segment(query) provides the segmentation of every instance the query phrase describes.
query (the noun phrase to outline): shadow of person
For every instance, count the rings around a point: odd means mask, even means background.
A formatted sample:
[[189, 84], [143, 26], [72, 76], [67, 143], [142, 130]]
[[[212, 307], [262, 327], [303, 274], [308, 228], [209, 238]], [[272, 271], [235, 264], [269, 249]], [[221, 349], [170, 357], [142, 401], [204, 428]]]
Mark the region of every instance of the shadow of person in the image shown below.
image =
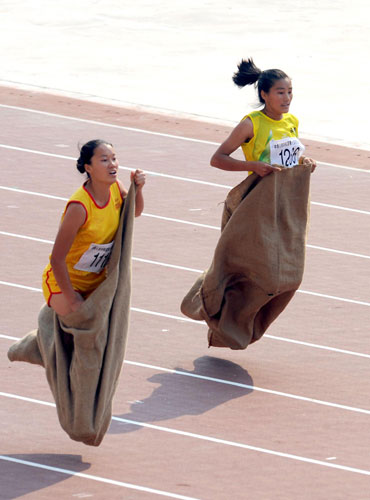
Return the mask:
[[[128, 420], [139, 422], [155, 422], [172, 419], [185, 415], [200, 415], [230, 400], [245, 396], [253, 391], [253, 380], [246, 370], [239, 365], [227, 360], [208, 356], [202, 356], [194, 361], [194, 370], [188, 371], [181, 369], [176, 369], [179, 373], [158, 373], [149, 378], [148, 381], [159, 385], [150, 396], [142, 401], [137, 401], [132, 404], [129, 413], [113, 417], [108, 433], [115, 434], [132, 432], [139, 429], [140, 425], [124, 422]], [[197, 378], [196, 375], [224, 380], [245, 385], [243, 387]]]
[[[3, 500], [12, 500], [23, 496], [29, 493], [36, 492], [67, 479], [76, 472], [80, 472], [90, 468], [91, 464], [82, 461], [81, 455], [49, 454], [10, 454], [6, 455], [0, 455], [0, 466], [1, 488], [0, 498]], [[63, 469], [64, 472], [53, 471], [53, 468]], [[40, 465], [47, 468], [37, 467]]]

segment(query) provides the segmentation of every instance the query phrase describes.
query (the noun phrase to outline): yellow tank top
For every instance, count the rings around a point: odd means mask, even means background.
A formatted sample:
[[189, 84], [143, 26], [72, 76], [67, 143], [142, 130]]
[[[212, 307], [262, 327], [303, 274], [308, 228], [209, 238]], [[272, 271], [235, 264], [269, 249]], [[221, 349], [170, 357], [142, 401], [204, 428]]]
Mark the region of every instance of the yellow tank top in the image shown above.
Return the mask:
[[[82, 292], [90, 292], [96, 288], [105, 278], [105, 273], [104, 269], [109, 259], [113, 244], [113, 242], [119, 223], [121, 206], [123, 202], [122, 196], [117, 182], [110, 186], [110, 196], [106, 205], [101, 207], [97, 205], [91, 194], [87, 190], [83, 184], [70, 198], [65, 208], [62, 217], [62, 221], [68, 207], [72, 203], [80, 203], [84, 208], [86, 212], [86, 218], [84, 223], [79, 230], [69, 251], [66, 258], [66, 263], [71, 282], [74, 288]], [[48, 279], [50, 282], [55, 279], [52, 272], [50, 262], [44, 271], [44, 276], [47, 272]]]
[[[298, 119], [293, 115], [289, 113], [284, 114], [282, 120], [273, 120], [260, 111], [255, 111], [243, 117], [242, 121], [248, 118], [252, 121], [254, 134], [252, 139], [246, 142], [241, 145], [246, 161], [262, 161], [271, 164], [271, 154], [273, 157], [273, 163], [288, 166], [293, 166], [293, 164], [298, 164], [298, 160], [304, 149], [304, 147], [298, 139]], [[290, 145], [290, 150], [283, 149], [284, 143], [283, 139], [290, 138], [288, 137], [297, 138], [295, 147]], [[271, 148], [273, 143], [276, 148], [276, 157]], [[293, 159], [293, 153], [295, 153], [295, 157]]]

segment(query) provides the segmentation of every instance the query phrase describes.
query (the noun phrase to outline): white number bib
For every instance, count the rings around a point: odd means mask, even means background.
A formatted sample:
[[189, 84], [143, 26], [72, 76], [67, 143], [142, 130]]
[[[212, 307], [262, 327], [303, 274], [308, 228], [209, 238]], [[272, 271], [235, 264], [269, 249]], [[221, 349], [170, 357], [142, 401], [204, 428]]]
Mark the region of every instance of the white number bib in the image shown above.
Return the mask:
[[270, 157], [271, 165], [276, 165], [285, 167], [290, 168], [298, 164], [299, 158], [302, 154], [305, 148], [298, 138], [294, 137], [289, 137], [278, 140], [270, 140]]
[[112, 242], [105, 244], [91, 244], [88, 250], [86, 250], [79, 260], [74, 266], [74, 269], [96, 273], [100, 273], [104, 268], [107, 264], [109, 260], [114, 242]]

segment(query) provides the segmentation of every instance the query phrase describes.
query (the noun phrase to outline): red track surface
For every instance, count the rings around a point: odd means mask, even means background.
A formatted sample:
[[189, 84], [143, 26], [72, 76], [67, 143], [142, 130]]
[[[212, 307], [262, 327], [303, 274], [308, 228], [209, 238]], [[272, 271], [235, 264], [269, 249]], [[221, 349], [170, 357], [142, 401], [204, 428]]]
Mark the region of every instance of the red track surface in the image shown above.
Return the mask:
[[[341, 500], [370, 498], [370, 436], [369, 257], [370, 185], [369, 152], [305, 141], [309, 153], [321, 162], [312, 179], [312, 207], [305, 276], [299, 293], [261, 341], [242, 352], [207, 347], [205, 326], [182, 317], [178, 305], [200, 271], [209, 266], [216, 242], [226, 186], [235, 185], [243, 176], [209, 168], [209, 157], [229, 131], [214, 125], [2, 87], [0, 91], [1, 143], [1, 265], [0, 340], [1, 400], [0, 499], [83, 498], [107, 499], [194, 498], [205, 500]], [[135, 221], [132, 311], [129, 344], [119, 386], [114, 401], [114, 420], [100, 448], [90, 448], [70, 440], [60, 428], [43, 368], [7, 361], [6, 352], [13, 341], [35, 327], [41, 302], [41, 272], [47, 260], [65, 201], [82, 180], [74, 165], [78, 144], [99, 136], [114, 143], [122, 167], [147, 170], [145, 215]], [[122, 169], [120, 177], [127, 185], [129, 172]]]

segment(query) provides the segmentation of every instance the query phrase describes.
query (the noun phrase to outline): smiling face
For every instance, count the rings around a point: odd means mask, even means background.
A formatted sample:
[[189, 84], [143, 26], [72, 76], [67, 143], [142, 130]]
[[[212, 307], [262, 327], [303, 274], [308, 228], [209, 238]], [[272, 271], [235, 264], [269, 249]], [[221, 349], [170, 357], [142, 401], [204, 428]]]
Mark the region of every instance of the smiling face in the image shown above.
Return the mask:
[[277, 80], [268, 92], [261, 91], [261, 96], [265, 103], [265, 107], [263, 111], [266, 115], [274, 119], [278, 120], [282, 118], [282, 114], [289, 112], [290, 104], [293, 98], [292, 83], [289, 78], [285, 78]]
[[92, 156], [89, 164], [85, 164], [85, 169], [88, 173], [92, 181], [107, 184], [113, 184], [117, 180], [118, 168], [118, 161], [114, 150], [112, 146], [108, 144], [101, 144], [95, 148], [93, 156]]

